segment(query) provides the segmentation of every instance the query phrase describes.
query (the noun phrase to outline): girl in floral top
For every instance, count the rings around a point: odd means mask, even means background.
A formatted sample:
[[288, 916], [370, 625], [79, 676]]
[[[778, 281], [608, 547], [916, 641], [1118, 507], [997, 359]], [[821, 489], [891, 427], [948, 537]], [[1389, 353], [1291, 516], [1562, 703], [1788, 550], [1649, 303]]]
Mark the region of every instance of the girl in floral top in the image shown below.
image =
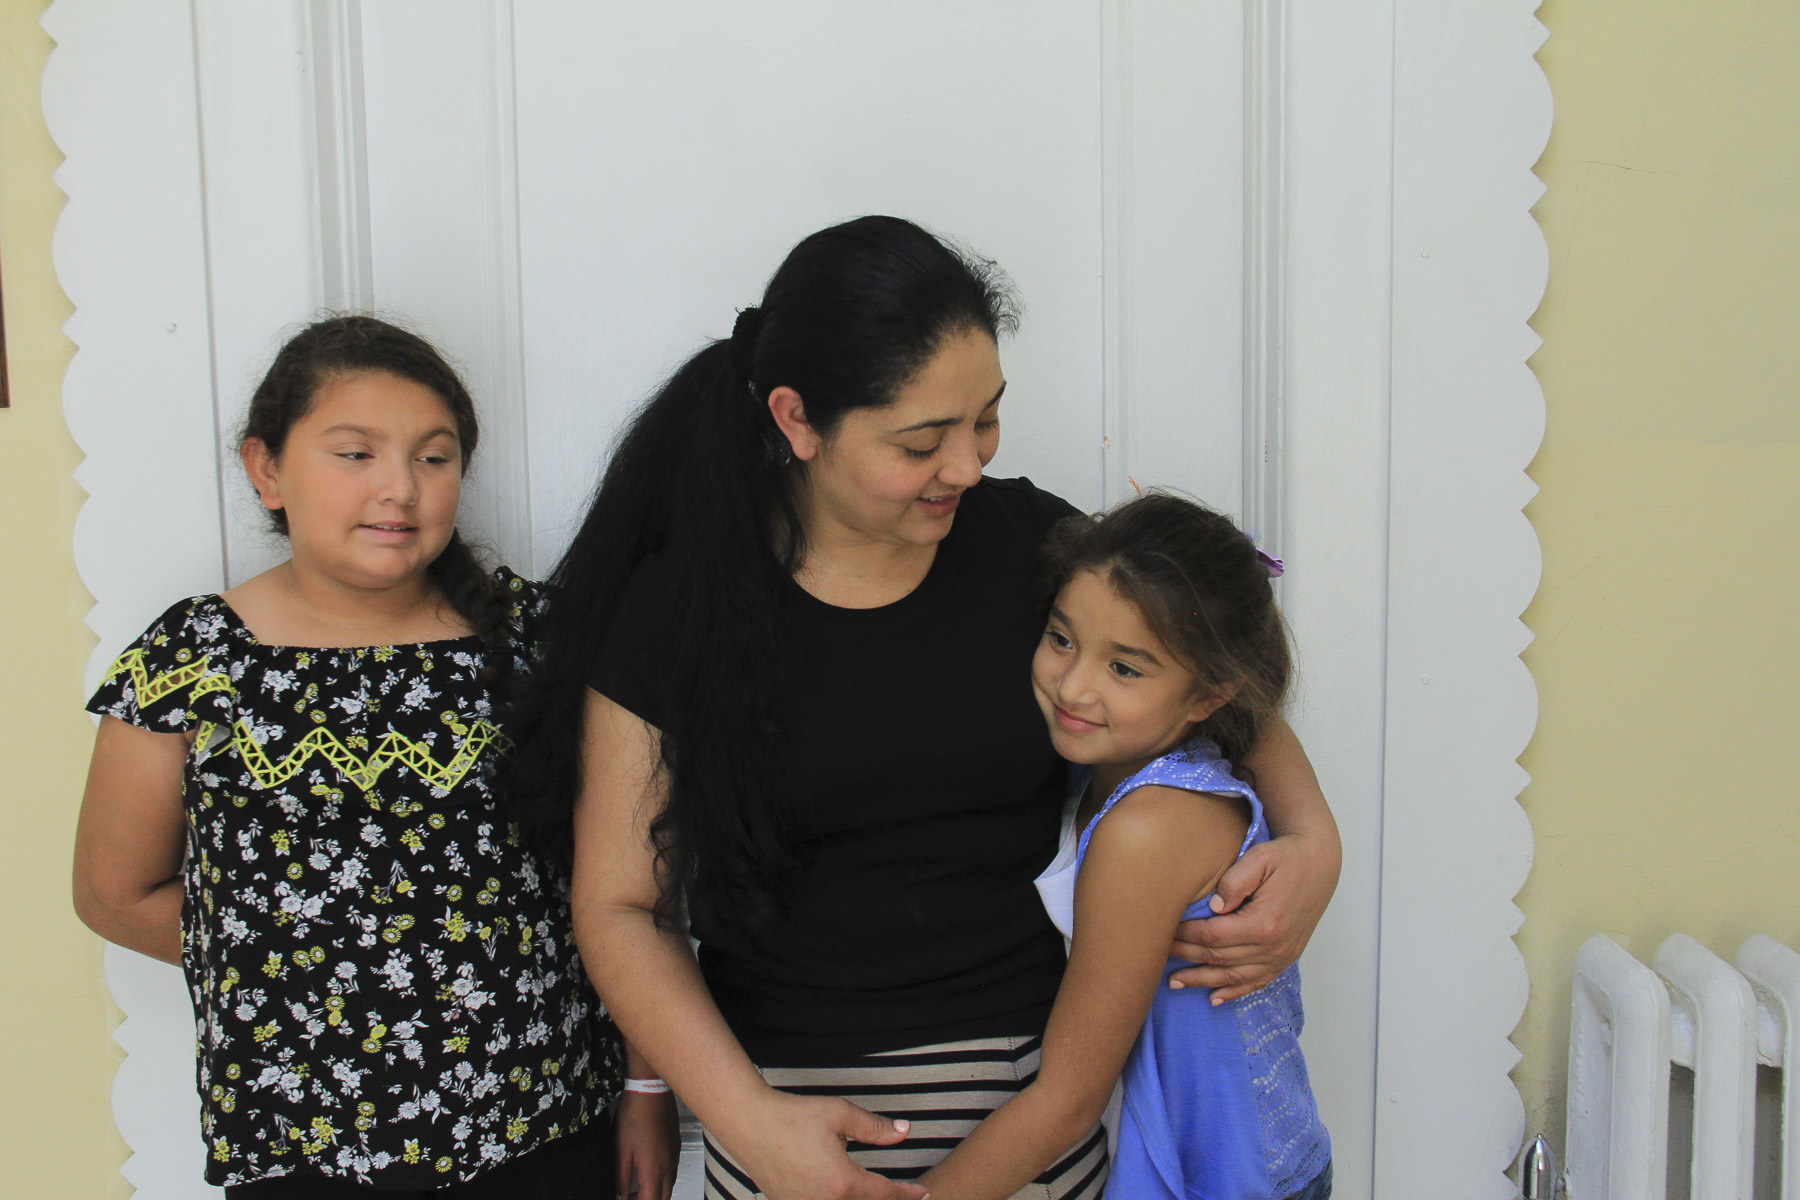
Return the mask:
[[[285, 345], [253, 397], [240, 455], [261, 501], [291, 543], [292, 559], [227, 592], [176, 602], [114, 664], [88, 707], [102, 716], [76, 838], [75, 901], [82, 920], [108, 940], [183, 966], [194, 1005], [207, 1181], [249, 1200], [415, 1192], [450, 1198], [627, 1194], [634, 1178], [644, 1200], [669, 1196], [676, 1153], [672, 1096], [634, 1089], [618, 1106], [616, 1166], [608, 1111], [628, 1057], [588, 986], [570, 932], [566, 879], [531, 854], [496, 800], [496, 759], [511, 752], [503, 711], [513, 678], [528, 666], [540, 596], [535, 584], [480, 568], [454, 527], [462, 477], [478, 436], [472, 400], [456, 374], [423, 339], [375, 318], [347, 315], [314, 323]], [[630, 1076], [653, 1077], [645, 1063], [629, 1063]]]

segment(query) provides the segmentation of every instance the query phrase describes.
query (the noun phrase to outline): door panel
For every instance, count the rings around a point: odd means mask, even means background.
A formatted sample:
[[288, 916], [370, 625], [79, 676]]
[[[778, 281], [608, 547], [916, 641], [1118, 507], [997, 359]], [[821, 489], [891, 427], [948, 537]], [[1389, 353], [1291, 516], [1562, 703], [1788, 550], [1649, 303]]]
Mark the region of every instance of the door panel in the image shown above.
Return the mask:
[[[205, 234], [213, 385], [169, 402], [218, 435], [216, 489], [188, 506], [220, 531], [227, 579], [239, 581], [281, 557], [228, 449], [250, 387], [286, 330], [324, 308], [367, 307], [409, 321], [459, 360], [483, 410], [483, 445], [465, 496], [463, 523], [505, 561], [536, 574], [553, 564], [622, 419], [667, 372], [753, 302], [786, 249], [811, 230], [867, 211], [908, 215], [999, 261], [1017, 284], [1025, 322], [1001, 353], [1009, 381], [997, 475], [1026, 474], [1086, 509], [1162, 483], [1239, 512], [1243, 486], [1245, 358], [1245, 155], [1268, 128], [1245, 124], [1245, 6], [1223, 0], [931, 0], [633, 3], [562, 0], [274, 0], [263, 6], [170, 3], [166, 19], [192, 20], [202, 159], [185, 214]], [[1341, 793], [1359, 825], [1330, 944], [1311, 995], [1313, 1077], [1333, 1129], [1350, 1133], [1340, 1159], [1368, 1164], [1374, 1019], [1376, 828], [1355, 805], [1376, 809], [1359, 768]], [[1289, 580], [1303, 622], [1347, 642], [1327, 547], [1308, 579]], [[1339, 716], [1314, 709], [1306, 737], [1340, 775], [1369, 742]], [[193, 1145], [191, 1109], [159, 1100], [167, 1145]], [[1377, 637], [1380, 597], [1358, 597], [1356, 646]], [[138, 1014], [139, 971], [114, 974], [122, 1008]], [[1380, 497], [1353, 512], [1379, 539]], [[1380, 412], [1354, 420], [1357, 435], [1381, 436]], [[160, 1195], [200, 1194], [179, 1174]], [[1341, 1173], [1340, 1195], [1367, 1186]]]

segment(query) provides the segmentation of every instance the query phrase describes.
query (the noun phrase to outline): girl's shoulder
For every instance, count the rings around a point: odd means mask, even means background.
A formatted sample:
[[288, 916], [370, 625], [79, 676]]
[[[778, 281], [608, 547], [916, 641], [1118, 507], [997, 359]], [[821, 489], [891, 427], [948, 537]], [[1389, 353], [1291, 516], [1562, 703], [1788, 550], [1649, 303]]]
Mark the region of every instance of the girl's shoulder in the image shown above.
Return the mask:
[[[1080, 850], [1079, 875], [1098, 879], [1100, 889], [1122, 888], [1155, 913], [1165, 900], [1186, 919], [1204, 914], [1201, 910], [1222, 876], [1250, 845], [1251, 814], [1241, 796], [1148, 783], [1116, 797], [1091, 821]], [[1085, 917], [1073, 922], [1078, 931]]]
[[155, 729], [178, 730], [190, 729], [196, 718], [188, 699], [208, 691], [207, 678], [229, 678], [238, 672], [235, 665], [253, 645], [253, 639], [219, 594], [204, 594], [177, 601], [156, 618], [135, 641], [113, 660], [86, 707], [93, 714], [113, 716], [132, 724]]
[[253, 640], [247, 630], [220, 594], [209, 593], [178, 600], [164, 610], [119, 658], [123, 659], [136, 653], [154, 661], [188, 662], [194, 654], [208, 654], [243, 645]]
[[1095, 825], [1096, 837], [1116, 843], [1148, 845], [1174, 836], [1183, 839], [1199, 838], [1208, 844], [1227, 834], [1234, 842], [1243, 838], [1248, 822], [1247, 806], [1241, 796], [1230, 793], [1197, 790], [1160, 784], [1145, 784], [1119, 797], [1103, 814], [1108, 819]]
[[1189, 791], [1240, 796], [1251, 801], [1260, 816], [1261, 805], [1251, 785], [1234, 774], [1232, 764], [1221, 756], [1218, 745], [1206, 737], [1195, 737], [1176, 749], [1157, 758], [1137, 772], [1121, 786], [1121, 791], [1157, 785]]
[[[1231, 764], [1220, 756], [1217, 745], [1204, 737], [1198, 737], [1150, 762], [1119, 785], [1083, 830], [1077, 850], [1082, 856], [1103, 819], [1114, 821], [1118, 809], [1116, 825], [1149, 825], [1180, 820], [1197, 805], [1203, 812], [1241, 814], [1248, 810], [1247, 828], [1240, 822], [1239, 856], [1252, 845], [1269, 837], [1262, 805], [1251, 786], [1233, 774]], [[1123, 828], [1109, 837], [1123, 836]]]

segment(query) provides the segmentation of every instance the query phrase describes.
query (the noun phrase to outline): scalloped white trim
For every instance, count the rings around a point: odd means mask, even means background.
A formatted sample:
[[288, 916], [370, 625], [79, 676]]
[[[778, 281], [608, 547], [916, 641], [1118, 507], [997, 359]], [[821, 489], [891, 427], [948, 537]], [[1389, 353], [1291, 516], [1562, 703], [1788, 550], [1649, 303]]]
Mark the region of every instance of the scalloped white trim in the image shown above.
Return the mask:
[[1537, 0], [1448, 5], [1435, 0], [1398, 0], [1395, 24], [1395, 118], [1386, 745], [1375, 1196], [1440, 1195], [1501, 1200], [1517, 1193], [1502, 1174], [1523, 1140], [1523, 1109], [1507, 1074], [1519, 1057], [1509, 1039], [1528, 997], [1525, 963], [1512, 938], [1523, 917], [1512, 901], [1530, 870], [1534, 838], [1517, 797], [1527, 778], [1515, 762], [1536, 729], [1537, 692], [1520, 655], [1531, 635], [1519, 619], [1540, 581], [1540, 548], [1522, 508], [1537, 490], [1525, 474], [1543, 438], [1545, 400], [1527, 361], [1540, 342], [1527, 325], [1545, 293], [1549, 252], [1530, 210], [1545, 189], [1532, 170], [1549, 138], [1553, 108], [1547, 80], [1532, 56], [1548, 34], [1534, 16]]
[[[219, 589], [224, 574], [215, 432], [191, 17], [186, 5], [119, 5], [90, 0], [58, 0], [42, 22], [56, 42], [42, 86], [46, 122], [66, 161], [55, 177], [69, 198], [57, 227], [54, 252], [58, 275], [76, 311], [65, 328], [78, 347], [64, 382], [64, 412], [85, 457], [75, 476], [90, 494], [76, 521], [76, 568], [96, 602], [86, 621], [99, 637], [86, 682], [92, 688], [110, 659], [174, 598]], [[126, 1055], [112, 1085], [115, 1120], [132, 1153], [121, 1170], [144, 1200], [183, 1200], [220, 1193], [201, 1182], [202, 1153], [193, 1083], [193, 1022], [179, 971], [123, 949], [107, 948], [107, 982], [124, 1015], [114, 1037]]]

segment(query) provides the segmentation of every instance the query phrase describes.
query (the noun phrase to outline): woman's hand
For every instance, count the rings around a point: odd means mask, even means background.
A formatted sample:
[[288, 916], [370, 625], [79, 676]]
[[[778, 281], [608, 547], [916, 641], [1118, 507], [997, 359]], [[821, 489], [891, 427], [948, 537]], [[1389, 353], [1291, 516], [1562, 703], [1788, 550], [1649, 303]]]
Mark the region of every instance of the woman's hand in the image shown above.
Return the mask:
[[889, 1180], [857, 1166], [846, 1154], [846, 1142], [885, 1146], [903, 1142], [910, 1129], [909, 1121], [888, 1119], [836, 1097], [806, 1097], [770, 1091], [767, 1108], [739, 1126], [740, 1134], [733, 1142], [733, 1156], [769, 1200], [923, 1200], [929, 1193], [920, 1185]]
[[1254, 773], [1273, 839], [1250, 850], [1220, 878], [1212, 904], [1215, 917], [1181, 923], [1171, 955], [1200, 965], [1173, 973], [1169, 986], [1214, 988], [1211, 1000], [1216, 1005], [1258, 989], [1299, 958], [1334, 893], [1343, 857], [1336, 825], [1303, 748], [1287, 724], [1277, 718], [1265, 730], [1244, 762]]
[[1201, 965], [1174, 973], [1170, 985], [1214, 988], [1211, 1000], [1216, 1005], [1258, 989], [1299, 958], [1334, 893], [1341, 857], [1335, 843], [1325, 847], [1307, 835], [1289, 834], [1252, 848], [1221, 879], [1211, 903], [1216, 916], [1180, 924], [1173, 955]]
[[675, 1181], [680, 1148], [677, 1105], [673, 1093], [649, 1094], [626, 1091], [620, 1098], [615, 1115], [616, 1195], [621, 1200], [632, 1195], [634, 1183], [638, 1200], [669, 1200]]

